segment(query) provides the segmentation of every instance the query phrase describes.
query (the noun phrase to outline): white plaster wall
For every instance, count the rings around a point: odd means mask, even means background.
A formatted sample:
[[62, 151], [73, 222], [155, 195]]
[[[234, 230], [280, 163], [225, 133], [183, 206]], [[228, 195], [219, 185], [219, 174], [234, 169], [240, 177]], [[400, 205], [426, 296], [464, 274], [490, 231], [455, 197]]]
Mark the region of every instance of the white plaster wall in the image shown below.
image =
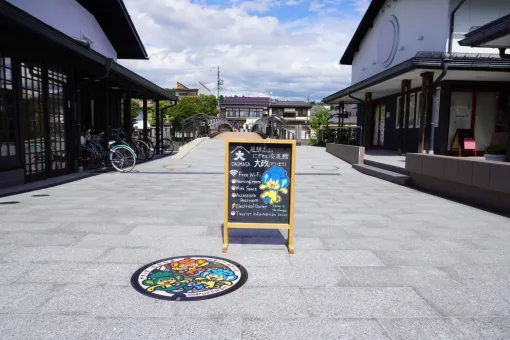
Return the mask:
[[[444, 51], [448, 37], [449, 17], [449, 0], [399, 0], [395, 2], [388, 0], [384, 8], [384, 13], [380, 13], [374, 22], [373, 27], [367, 34], [354, 58], [352, 68], [352, 80], [353, 84], [370, 77], [415, 56], [418, 51]], [[386, 69], [378, 60], [379, 32], [386, 16], [395, 15], [399, 22], [400, 34], [398, 48], [393, 62]], [[418, 40], [418, 36], [423, 36], [423, 40]]]
[[209, 95], [211, 94], [211, 91], [200, 82], [198, 84], [198, 94]]
[[93, 15], [74, 0], [6, 0], [10, 3], [42, 21], [69, 36], [73, 38], [81, 38], [82, 34], [93, 41], [91, 48], [107, 57], [117, 59], [117, 53]]
[[[498, 49], [482, 48], [475, 48], [460, 46], [458, 41], [463, 39], [465, 34], [469, 32], [473, 26], [482, 26], [486, 24], [510, 13], [510, 0], [466, 0], [464, 4], [460, 7], [455, 16], [455, 20], [453, 40], [452, 52], [481, 53], [491, 53], [498, 54]], [[455, 6], [459, 3], [459, 0], [450, 0], [450, 10], [453, 10]]]

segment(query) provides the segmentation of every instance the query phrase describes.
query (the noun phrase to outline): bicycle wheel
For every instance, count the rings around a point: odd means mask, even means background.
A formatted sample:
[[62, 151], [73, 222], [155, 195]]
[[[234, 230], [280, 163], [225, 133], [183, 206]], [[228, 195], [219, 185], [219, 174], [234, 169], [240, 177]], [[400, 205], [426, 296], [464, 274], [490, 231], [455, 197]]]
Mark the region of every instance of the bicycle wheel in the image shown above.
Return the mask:
[[174, 147], [173, 143], [170, 139], [166, 138], [164, 138], [163, 137], [161, 150], [162, 154], [170, 154], [174, 151]]
[[154, 157], [156, 153], [156, 149], [154, 143], [149, 139], [144, 139], [146, 140], [142, 140], [149, 146], [149, 153], [148, 160], [152, 160]]
[[111, 148], [109, 154], [109, 159], [112, 165], [117, 171], [122, 172], [130, 172], [135, 167], [136, 163], [136, 155], [128, 146], [118, 145]]
[[141, 140], [137, 140], [136, 142], [135, 140], [136, 150], [137, 150], [139, 154], [137, 155], [140, 160], [142, 161], [150, 159], [149, 157], [151, 151], [149, 145], [145, 142]]
[[97, 169], [101, 164], [101, 160], [98, 156], [97, 152], [90, 148], [85, 148], [87, 149], [83, 149], [83, 159], [82, 157], [83, 166], [91, 170]]

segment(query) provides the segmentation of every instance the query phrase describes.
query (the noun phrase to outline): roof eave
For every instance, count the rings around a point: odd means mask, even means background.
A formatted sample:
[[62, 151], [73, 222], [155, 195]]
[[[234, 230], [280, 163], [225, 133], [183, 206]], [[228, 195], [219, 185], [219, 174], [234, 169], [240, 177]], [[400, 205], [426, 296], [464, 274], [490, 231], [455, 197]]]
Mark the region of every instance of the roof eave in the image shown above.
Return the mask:
[[465, 38], [459, 41], [459, 45], [463, 46], [478, 47], [483, 45], [489, 42], [510, 34], [510, 14], [489, 23], [465, 35]]

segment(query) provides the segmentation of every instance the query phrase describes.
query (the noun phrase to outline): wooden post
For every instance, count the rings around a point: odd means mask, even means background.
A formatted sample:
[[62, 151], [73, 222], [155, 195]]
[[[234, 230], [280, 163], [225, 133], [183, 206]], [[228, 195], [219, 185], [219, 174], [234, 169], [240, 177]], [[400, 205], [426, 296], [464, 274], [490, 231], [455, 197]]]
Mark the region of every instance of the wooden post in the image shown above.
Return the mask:
[[404, 109], [405, 115], [404, 124], [402, 128], [403, 136], [403, 154], [407, 153], [408, 145], [408, 130], [410, 115], [410, 108], [411, 84], [411, 80], [407, 80], [406, 82], [405, 93], [405, 111]]
[[364, 123], [364, 144], [365, 148], [369, 148], [370, 146], [371, 127], [372, 103], [372, 93], [368, 91], [365, 95], [365, 102]]
[[405, 94], [408, 80], [402, 80], [401, 85], [401, 91], [399, 101], [399, 110], [398, 114], [399, 122], [398, 120], [399, 132], [399, 139], [398, 148], [399, 152], [402, 156], [403, 152], [404, 146], [404, 131], [403, 127], [405, 119]]
[[143, 98], [143, 138], [144, 140], [147, 139], [147, 126], [148, 120], [147, 103], [147, 99], [145, 98]]
[[427, 87], [428, 89], [422, 100], [424, 100], [426, 107], [425, 131], [424, 140], [424, 149], [427, 153], [431, 151], [430, 143], [431, 141], [431, 132], [432, 124], [436, 124], [432, 120], [433, 111], [434, 103], [434, 95], [436, 91], [434, 87], [434, 72], [427, 72], [426, 77]]

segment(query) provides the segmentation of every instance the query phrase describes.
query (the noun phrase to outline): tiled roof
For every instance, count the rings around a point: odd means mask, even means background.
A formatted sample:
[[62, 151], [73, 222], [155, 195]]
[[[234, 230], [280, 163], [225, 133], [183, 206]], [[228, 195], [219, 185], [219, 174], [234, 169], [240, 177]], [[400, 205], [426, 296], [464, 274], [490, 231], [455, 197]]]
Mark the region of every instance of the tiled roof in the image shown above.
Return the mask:
[[269, 106], [270, 101], [270, 97], [237, 97], [233, 96], [235, 97], [224, 97], [224, 99], [221, 105], [250, 105]]
[[270, 106], [273, 107], [290, 107], [288, 108], [302, 107], [311, 108], [312, 106], [311, 104], [304, 101], [288, 101], [272, 100]]

